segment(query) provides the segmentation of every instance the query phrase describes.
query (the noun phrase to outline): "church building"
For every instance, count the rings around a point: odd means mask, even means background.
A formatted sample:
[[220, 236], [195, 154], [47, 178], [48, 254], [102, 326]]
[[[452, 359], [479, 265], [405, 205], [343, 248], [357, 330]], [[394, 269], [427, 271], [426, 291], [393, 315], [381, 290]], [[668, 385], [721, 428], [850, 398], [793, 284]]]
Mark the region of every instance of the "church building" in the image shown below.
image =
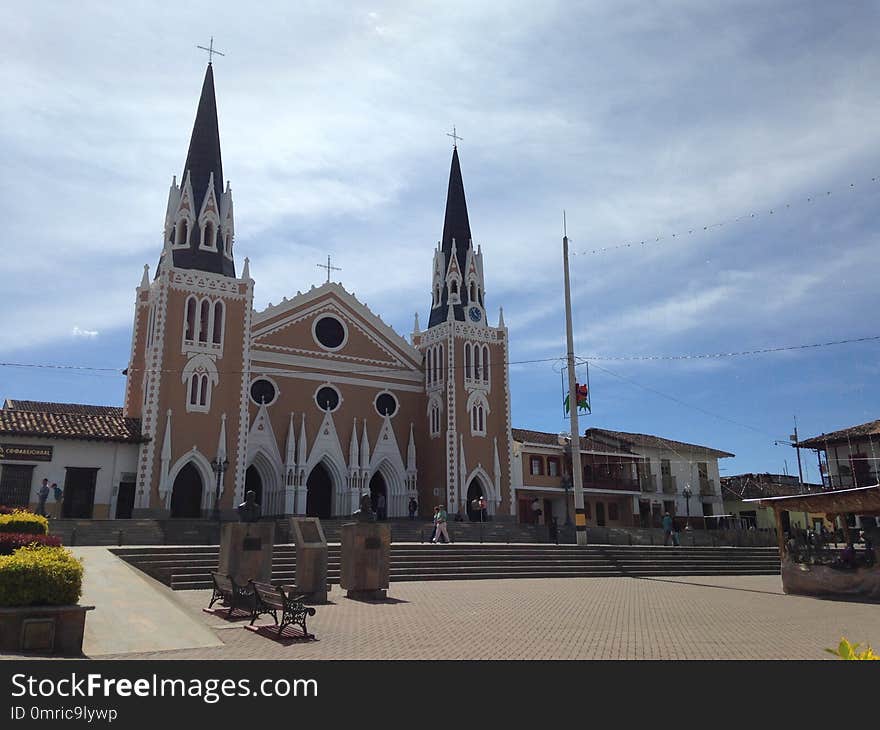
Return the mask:
[[123, 416], [140, 422], [132, 513], [136, 517], [197, 517], [231, 513], [249, 489], [255, 491], [265, 515], [307, 514], [321, 517], [348, 516], [356, 510], [363, 492], [385, 496], [388, 517], [406, 516], [410, 497], [416, 497], [423, 517], [441, 502], [451, 512], [467, 513], [471, 500], [485, 496], [489, 514], [503, 520], [512, 514], [510, 396], [507, 329], [500, 315], [496, 326], [488, 323], [482, 250], [473, 244], [457, 147], [453, 149], [442, 238], [434, 250], [425, 250], [425, 266], [431, 265], [430, 309], [423, 330], [417, 313], [409, 342], [338, 283], [329, 281], [256, 312], [253, 307], [255, 286], [247, 258], [237, 258], [232, 192], [223, 172], [212, 64], [208, 64], [185, 164], [169, 191], [161, 255], [154, 277], [146, 266], [136, 295]]

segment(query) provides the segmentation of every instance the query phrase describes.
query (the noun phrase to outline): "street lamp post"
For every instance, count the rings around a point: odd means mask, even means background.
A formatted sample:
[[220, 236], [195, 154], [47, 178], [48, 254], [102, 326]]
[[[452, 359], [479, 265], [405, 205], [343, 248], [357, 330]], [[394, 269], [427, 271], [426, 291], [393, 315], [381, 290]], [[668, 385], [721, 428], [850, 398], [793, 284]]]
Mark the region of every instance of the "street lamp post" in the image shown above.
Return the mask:
[[215, 498], [212, 517], [215, 521], [220, 522], [220, 509], [219, 505], [221, 485], [223, 479], [223, 475], [227, 468], [229, 463], [225, 458], [221, 460], [219, 456], [211, 461], [211, 466], [216, 475], [216, 485]]
[[689, 501], [693, 493], [690, 484], [686, 484], [683, 490], [683, 496], [685, 496], [686, 502], [686, 524], [684, 529], [687, 531], [691, 529], [689, 522], [690, 513], [689, 508]]

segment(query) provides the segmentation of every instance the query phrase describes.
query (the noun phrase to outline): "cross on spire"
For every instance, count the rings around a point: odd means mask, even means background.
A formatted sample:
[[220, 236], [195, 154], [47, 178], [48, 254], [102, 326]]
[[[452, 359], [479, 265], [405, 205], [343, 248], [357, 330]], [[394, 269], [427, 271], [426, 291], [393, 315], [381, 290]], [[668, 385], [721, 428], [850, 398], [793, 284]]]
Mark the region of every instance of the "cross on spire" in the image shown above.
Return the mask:
[[331, 265], [331, 256], [327, 255], [327, 264], [317, 264], [317, 267], [327, 270], [327, 284], [330, 280], [331, 271], [340, 271], [343, 269]]
[[213, 48], [213, 35], [210, 39], [209, 47], [205, 47], [197, 44], [197, 48], [203, 50], [207, 51], [209, 55], [209, 64], [213, 63], [212, 62], [212, 56], [216, 54], [216, 55], [225, 56], [225, 54], [214, 49]]
[[453, 126], [453, 131], [451, 134], [446, 132], [446, 136], [453, 138], [454, 144], [454, 148], [457, 148], [457, 141], [464, 139], [456, 134], [456, 128], [457, 127]]

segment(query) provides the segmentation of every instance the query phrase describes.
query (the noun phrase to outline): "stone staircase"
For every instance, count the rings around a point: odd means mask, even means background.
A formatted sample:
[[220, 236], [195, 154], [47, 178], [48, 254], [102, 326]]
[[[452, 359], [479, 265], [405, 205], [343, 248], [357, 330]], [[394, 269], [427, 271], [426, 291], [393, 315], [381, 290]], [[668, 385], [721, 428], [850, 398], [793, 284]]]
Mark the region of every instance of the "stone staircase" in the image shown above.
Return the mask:
[[[772, 575], [780, 572], [778, 556], [774, 548], [602, 546], [511, 544], [464, 544], [438, 545], [397, 542], [391, 546], [391, 582], [504, 578], [739, 575]], [[176, 546], [172, 547], [117, 548], [113, 551], [126, 561], [175, 590], [211, 588], [210, 573], [218, 568], [218, 546]], [[295, 546], [278, 544], [274, 551], [272, 581], [280, 584], [295, 582]], [[338, 585], [340, 566], [340, 545], [331, 543], [328, 548], [328, 580]]]
[[[52, 519], [50, 523], [50, 534], [61, 536], [64, 545], [138, 545], [217, 545], [220, 541], [218, 524], [209, 520], [170, 519], [86, 520]], [[447, 527], [453, 541], [504, 543], [547, 543], [548, 533], [545, 527], [504, 522], [488, 522], [483, 524], [466, 522], [450, 522]], [[393, 542], [428, 542], [432, 532], [432, 524], [424, 520], [389, 520]], [[322, 520], [321, 524], [328, 542], [340, 542], [341, 526], [351, 520], [351, 518]], [[288, 543], [292, 541], [288, 519], [276, 519], [276, 543]]]

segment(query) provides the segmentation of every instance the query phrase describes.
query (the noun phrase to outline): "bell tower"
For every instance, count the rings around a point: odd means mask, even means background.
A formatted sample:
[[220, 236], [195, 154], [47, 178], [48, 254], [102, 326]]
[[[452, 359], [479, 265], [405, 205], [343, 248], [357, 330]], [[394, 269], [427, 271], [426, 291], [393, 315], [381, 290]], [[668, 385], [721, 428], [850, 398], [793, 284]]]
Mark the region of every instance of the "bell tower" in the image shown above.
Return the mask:
[[248, 373], [247, 345], [252, 311], [253, 287], [246, 258], [240, 277], [236, 277], [234, 258], [234, 219], [230, 185], [224, 184], [212, 63], [207, 65], [180, 184], [175, 176], [170, 189], [164, 222], [162, 253], [152, 282], [146, 266], [137, 291], [130, 362], [127, 371], [125, 416], [141, 419], [142, 432], [147, 439], [140, 449], [134, 514], [142, 516], [201, 517], [213, 514], [219, 485], [219, 509], [230, 511], [245, 479], [241, 463], [246, 449]]
[[476, 513], [469, 506], [474, 499], [484, 496], [488, 503], [488, 513], [502, 520], [512, 515], [510, 471], [511, 465], [510, 409], [507, 331], [500, 312], [497, 326], [490, 326], [487, 320], [482, 249], [473, 245], [457, 144], [453, 149], [442, 237], [433, 254], [430, 315], [427, 329], [422, 331], [416, 326], [413, 336], [414, 345], [423, 353], [427, 402], [426, 419], [428, 474], [444, 475], [444, 497], [430, 496], [433, 501], [445, 503], [449, 511], [473, 518]]

